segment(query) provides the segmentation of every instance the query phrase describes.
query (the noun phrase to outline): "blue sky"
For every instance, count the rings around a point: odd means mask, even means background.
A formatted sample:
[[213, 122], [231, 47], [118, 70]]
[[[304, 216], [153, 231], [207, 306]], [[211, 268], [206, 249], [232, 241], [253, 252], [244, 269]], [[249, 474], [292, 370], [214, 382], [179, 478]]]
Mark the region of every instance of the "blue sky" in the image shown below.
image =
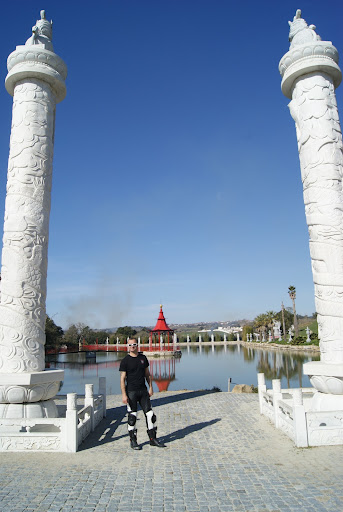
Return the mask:
[[[319, 1], [286, 2], [264, 1], [230, 2], [226, 0], [188, 0], [44, 1], [28, 0], [5, 3], [2, 7], [1, 54], [1, 82], [5, 80], [7, 56], [28, 38], [41, 8], [54, 23], [54, 50], [68, 65], [67, 98], [57, 106], [49, 256], [47, 312], [63, 328], [78, 320], [94, 327], [155, 324], [161, 301], [168, 322], [173, 323], [251, 318], [269, 309], [280, 310], [281, 301], [291, 307], [287, 291], [289, 284], [297, 288], [297, 309], [300, 314], [313, 314], [314, 294], [294, 123], [280, 89], [279, 60], [288, 50], [288, 24], [299, 7], [308, 24], [315, 24], [322, 40], [331, 40], [343, 55], [342, 1], [331, 1], [329, 10]], [[3, 219], [12, 100], [3, 86], [0, 96], [0, 206]], [[342, 86], [336, 92], [341, 117], [343, 103]]]

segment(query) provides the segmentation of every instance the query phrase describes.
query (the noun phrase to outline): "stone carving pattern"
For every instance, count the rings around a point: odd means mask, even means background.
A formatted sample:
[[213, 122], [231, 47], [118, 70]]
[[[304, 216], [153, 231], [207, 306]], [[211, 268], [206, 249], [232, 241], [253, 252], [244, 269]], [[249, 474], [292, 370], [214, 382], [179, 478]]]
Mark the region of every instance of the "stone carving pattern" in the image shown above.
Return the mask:
[[7, 403], [28, 403], [35, 402], [43, 400], [47, 400], [53, 397], [58, 393], [60, 386], [60, 381], [55, 381], [57, 382], [43, 383], [29, 386], [19, 385], [12, 385], [0, 386], [0, 403], [4, 404]]
[[298, 47], [294, 50], [289, 52], [281, 59], [279, 67], [280, 74], [283, 76], [288, 68], [293, 64], [298, 61], [306, 59], [312, 59], [315, 57], [320, 57], [327, 60], [327, 62], [333, 61], [338, 64], [339, 58], [337, 49], [333, 46], [331, 42], [323, 41], [313, 44], [309, 44]]
[[310, 250], [315, 291], [316, 310], [318, 314], [321, 360], [327, 363], [343, 363], [343, 212], [342, 189], [343, 154], [342, 137], [333, 83], [328, 75], [319, 72], [306, 75], [296, 80], [290, 105], [290, 111], [296, 125], [306, 216], [310, 240]]
[[31, 437], [27, 436], [21, 437], [6, 437], [2, 436], [4, 437], [0, 437], [0, 451], [56, 451], [60, 451], [61, 443], [61, 438], [57, 436], [45, 437], [47, 436]]
[[294, 423], [291, 423], [288, 418], [279, 411], [278, 422], [278, 428], [282, 431], [290, 438], [295, 441]]
[[272, 423], [275, 423], [275, 417], [274, 406], [272, 398], [266, 393], [263, 393], [262, 404], [262, 410], [264, 415], [269, 418]]
[[312, 385], [319, 391], [323, 393], [327, 393], [343, 395], [343, 379], [338, 377], [330, 376], [325, 376], [321, 375], [319, 376], [310, 376], [310, 380]]
[[27, 49], [20, 47], [20, 51], [15, 51], [9, 55], [7, 61], [7, 65], [8, 71], [11, 71], [15, 66], [22, 65], [27, 63], [31, 63], [33, 65], [37, 64], [40, 66], [45, 65], [46, 67], [56, 71], [56, 74], [60, 74], [65, 81], [67, 75], [67, 71], [66, 66], [64, 62], [59, 56], [55, 54], [50, 51], [46, 51], [43, 49], [34, 50], [30, 48]]
[[2, 258], [2, 291], [0, 309], [0, 373], [40, 371], [44, 369], [45, 314], [48, 239], [50, 206], [54, 129], [55, 96], [47, 83], [33, 79], [27, 79], [17, 83], [14, 92], [12, 125], [9, 157]]
[[335, 412], [315, 413], [311, 412], [306, 414], [307, 420], [307, 426], [309, 446], [336, 445], [342, 444], [343, 440], [343, 415], [339, 412]]
[[78, 414], [78, 446], [82, 443], [84, 439], [86, 439], [91, 432], [91, 418], [89, 413], [87, 412], [86, 412], [82, 415]]

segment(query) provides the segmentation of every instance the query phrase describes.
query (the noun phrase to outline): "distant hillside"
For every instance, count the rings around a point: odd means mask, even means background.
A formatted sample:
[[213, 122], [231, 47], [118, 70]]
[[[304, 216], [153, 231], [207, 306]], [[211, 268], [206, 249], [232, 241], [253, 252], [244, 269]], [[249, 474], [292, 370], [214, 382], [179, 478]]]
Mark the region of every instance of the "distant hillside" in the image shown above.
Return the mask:
[[[215, 329], [219, 327], [231, 327], [242, 326], [246, 324], [251, 322], [251, 320], [243, 319], [242, 320], [226, 321], [200, 322], [195, 323], [175, 324], [168, 324], [170, 328], [178, 332], [189, 331], [208, 330]], [[155, 326], [136, 326], [128, 326], [130, 327], [138, 332], [142, 331], [144, 329], [151, 329]], [[119, 327], [109, 327], [111, 328], [97, 329], [93, 329], [96, 331], [104, 331], [110, 333], [115, 333]]]

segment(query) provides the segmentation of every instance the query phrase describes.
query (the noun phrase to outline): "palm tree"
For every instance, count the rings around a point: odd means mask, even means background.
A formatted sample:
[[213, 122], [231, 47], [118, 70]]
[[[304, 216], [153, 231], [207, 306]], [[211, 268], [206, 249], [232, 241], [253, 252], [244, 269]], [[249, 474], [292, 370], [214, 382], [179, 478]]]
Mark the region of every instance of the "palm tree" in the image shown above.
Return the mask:
[[259, 314], [254, 320], [254, 326], [257, 330], [258, 331], [263, 333], [265, 331], [268, 321], [266, 317], [266, 314]]
[[294, 322], [295, 336], [298, 337], [298, 324], [295, 305], [296, 292], [296, 288], [293, 286], [289, 286], [288, 291], [290, 297], [292, 301], [293, 306]]
[[284, 305], [282, 301], [281, 306], [282, 319], [283, 329], [283, 338], [286, 343], [286, 335], [285, 320], [284, 309]]

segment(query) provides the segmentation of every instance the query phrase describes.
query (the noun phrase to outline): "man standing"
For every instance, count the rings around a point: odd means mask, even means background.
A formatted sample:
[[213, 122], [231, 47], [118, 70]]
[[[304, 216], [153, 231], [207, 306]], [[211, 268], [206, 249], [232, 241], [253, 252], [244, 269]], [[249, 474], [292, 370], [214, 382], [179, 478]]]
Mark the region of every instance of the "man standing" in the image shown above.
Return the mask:
[[[137, 418], [137, 404], [139, 403], [145, 415], [147, 430], [151, 446], [162, 447], [166, 446], [159, 442], [156, 437], [157, 428], [155, 425], [156, 421], [156, 417], [151, 408], [150, 398], [153, 394], [152, 379], [149, 370], [149, 363], [145, 355], [138, 353], [138, 345], [136, 339], [128, 339], [128, 354], [121, 362], [119, 370], [122, 374], [120, 379], [123, 403], [127, 405], [128, 417], [128, 430], [130, 438], [131, 449], [138, 450], [142, 449], [137, 442], [137, 430], [135, 426]], [[149, 386], [149, 393], [146, 387], [145, 379]]]

